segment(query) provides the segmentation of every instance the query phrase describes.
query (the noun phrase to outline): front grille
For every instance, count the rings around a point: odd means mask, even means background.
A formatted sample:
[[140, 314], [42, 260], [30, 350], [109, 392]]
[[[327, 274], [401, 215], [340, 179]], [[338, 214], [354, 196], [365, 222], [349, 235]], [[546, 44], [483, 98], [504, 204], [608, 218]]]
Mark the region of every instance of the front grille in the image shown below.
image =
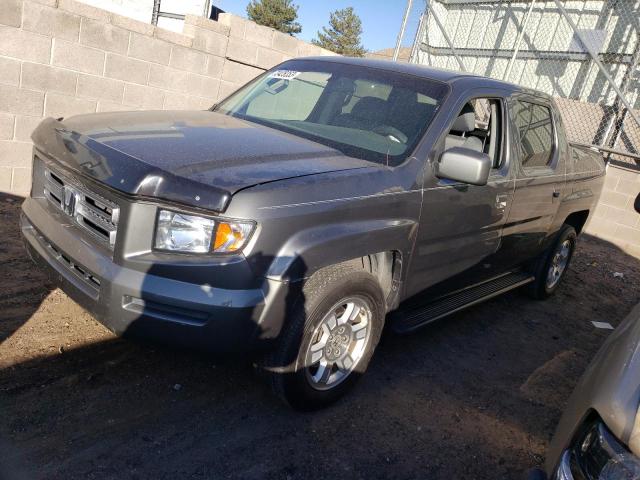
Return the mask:
[[44, 197], [55, 207], [71, 217], [76, 224], [113, 250], [115, 244], [120, 210], [117, 204], [97, 194], [78, 182], [56, 171], [44, 168], [44, 185], [43, 189]]

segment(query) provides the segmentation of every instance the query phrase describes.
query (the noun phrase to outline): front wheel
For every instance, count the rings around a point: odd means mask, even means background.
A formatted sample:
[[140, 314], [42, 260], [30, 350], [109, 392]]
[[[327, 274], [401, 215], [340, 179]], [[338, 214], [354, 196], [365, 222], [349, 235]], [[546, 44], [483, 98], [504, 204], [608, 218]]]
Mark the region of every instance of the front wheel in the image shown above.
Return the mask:
[[384, 305], [382, 293], [375, 276], [363, 269], [361, 262], [350, 262], [320, 270], [310, 278], [303, 289], [301, 298], [284, 328], [275, 350], [265, 357], [262, 369], [269, 376], [274, 392], [295, 409], [302, 410], [314, 410], [331, 404], [349, 391], [366, 369], [381, 335], [384, 322]]
[[560, 231], [556, 240], [537, 262], [534, 268], [535, 281], [529, 285], [528, 292], [534, 299], [544, 299], [553, 294], [558, 287], [568, 268], [577, 242], [577, 235], [575, 229], [569, 225], [564, 225]]

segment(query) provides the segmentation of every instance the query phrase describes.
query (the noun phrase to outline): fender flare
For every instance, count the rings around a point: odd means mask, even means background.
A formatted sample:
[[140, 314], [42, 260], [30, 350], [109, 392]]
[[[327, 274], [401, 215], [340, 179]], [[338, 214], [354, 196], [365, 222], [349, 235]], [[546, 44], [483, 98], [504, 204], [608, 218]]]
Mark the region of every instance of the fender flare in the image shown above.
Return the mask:
[[[397, 271], [394, 267], [390, 281], [396, 288], [402, 281], [407, 269], [403, 268], [417, 232], [417, 222], [413, 220], [388, 220], [365, 220], [357, 222], [326, 224], [301, 231], [289, 239], [282, 247], [268, 269], [263, 290], [265, 294], [265, 307], [262, 311], [258, 322], [261, 332], [259, 336], [260, 340], [273, 340], [277, 338], [286, 322], [287, 314], [301, 291], [304, 281], [321, 268], [355, 259], [385, 252], [399, 252], [395, 258]], [[399, 292], [395, 289], [390, 305], [395, 306]]]
[[386, 251], [398, 251], [405, 260], [410, 253], [417, 230], [417, 222], [409, 219], [378, 219], [353, 222], [328, 224], [304, 230], [293, 236], [282, 246], [269, 268], [266, 275], [269, 280], [285, 282], [293, 282], [306, 279], [321, 268], [357, 258]]

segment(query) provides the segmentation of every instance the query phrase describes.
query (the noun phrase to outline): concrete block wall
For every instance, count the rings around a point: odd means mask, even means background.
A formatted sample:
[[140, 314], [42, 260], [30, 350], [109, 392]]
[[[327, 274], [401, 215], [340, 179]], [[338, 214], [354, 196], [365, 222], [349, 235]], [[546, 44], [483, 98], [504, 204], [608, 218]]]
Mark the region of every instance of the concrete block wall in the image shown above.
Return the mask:
[[32, 145], [30, 141], [30, 133], [44, 117], [57, 117], [85, 113], [145, 109], [205, 109], [265, 70], [287, 59], [298, 56], [329, 55], [333, 53], [230, 14], [223, 14], [219, 23], [188, 14], [181, 34], [73, 0], [2, 0], [0, 11], [0, 191], [26, 195], [30, 187]]
[[640, 258], [640, 214], [634, 210], [634, 201], [640, 193], [640, 171], [616, 166], [608, 165], [604, 188], [598, 205], [585, 231], [590, 234], [614, 243], [626, 252]]

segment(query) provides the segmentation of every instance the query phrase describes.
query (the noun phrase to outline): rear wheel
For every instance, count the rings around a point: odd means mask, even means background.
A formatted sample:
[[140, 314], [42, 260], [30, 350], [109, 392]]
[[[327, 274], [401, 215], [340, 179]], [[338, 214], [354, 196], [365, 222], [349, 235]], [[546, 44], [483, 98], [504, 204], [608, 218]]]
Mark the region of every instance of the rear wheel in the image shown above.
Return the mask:
[[375, 276], [364, 270], [361, 263], [355, 261], [326, 268], [315, 273], [304, 286], [301, 298], [286, 326], [275, 349], [265, 357], [263, 367], [276, 394], [296, 410], [314, 410], [331, 404], [349, 391], [366, 369], [381, 335], [384, 322], [384, 305], [382, 293]]
[[577, 235], [575, 229], [569, 225], [564, 225], [558, 235], [556, 240], [537, 262], [534, 268], [535, 281], [529, 285], [528, 292], [533, 298], [540, 299], [544, 299], [553, 294], [558, 287], [568, 268], [577, 242]]

